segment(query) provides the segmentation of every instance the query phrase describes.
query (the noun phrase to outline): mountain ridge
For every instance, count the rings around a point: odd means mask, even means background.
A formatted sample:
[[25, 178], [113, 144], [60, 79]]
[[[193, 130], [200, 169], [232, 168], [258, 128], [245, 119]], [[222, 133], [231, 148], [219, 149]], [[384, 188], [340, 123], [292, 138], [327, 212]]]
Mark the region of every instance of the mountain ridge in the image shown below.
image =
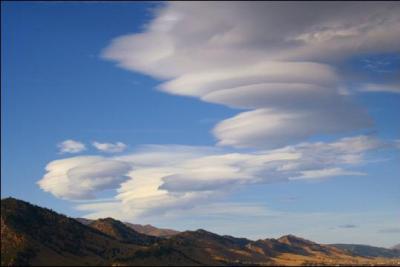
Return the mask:
[[145, 246], [151, 245], [159, 240], [158, 238], [140, 233], [132, 229], [125, 224], [119, 221], [109, 217], [107, 218], [103, 218], [92, 221], [88, 226], [95, 229], [124, 243], [132, 243]]
[[124, 223], [112, 218], [105, 218], [83, 223], [48, 209], [37, 206], [17, 199], [8, 198], [1, 200], [1, 215], [2, 255], [1, 262], [2, 266], [19, 265], [78, 265], [82, 266], [105, 265], [131, 266], [138, 265], [154, 266], [159, 265], [186, 266], [209, 265], [213, 266], [222, 265], [307, 265], [335, 264], [346, 265], [383, 264], [400, 265], [400, 258], [392, 259], [379, 257], [369, 258], [357, 255], [347, 250], [328, 245], [323, 245], [292, 235], [283, 236], [277, 239], [262, 239], [254, 241], [246, 238], [238, 238], [226, 235], [222, 236], [202, 229], [194, 231], [185, 231], [168, 237], [158, 237], [142, 234], [130, 228]]
[[348, 251], [354, 255], [368, 257], [375, 257], [396, 258], [400, 258], [400, 251], [395, 249], [395, 248], [390, 249], [381, 247], [377, 247], [368, 245], [356, 244], [330, 244], [330, 246], [332, 246], [336, 247], [340, 249], [343, 249]]
[[[139, 224], [135, 224], [127, 222], [123, 222], [123, 224], [139, 233], [157, 237], [170, 237], [179, 233], [181, 232], [172, 229], [160, 228], [154, 226], [149, 224], [143, 225]], [[92, 219], [82, 218], [74, 218], [78, 221], [83, 224], [88, 225], [94, 221], [96, 221]]]

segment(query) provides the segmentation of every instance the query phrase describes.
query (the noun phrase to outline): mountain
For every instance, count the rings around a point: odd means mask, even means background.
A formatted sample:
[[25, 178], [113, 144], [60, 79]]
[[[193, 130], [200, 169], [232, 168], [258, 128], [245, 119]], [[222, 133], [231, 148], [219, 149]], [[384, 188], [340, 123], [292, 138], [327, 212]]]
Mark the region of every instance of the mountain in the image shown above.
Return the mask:
[[353, 244], [334, 244], [330, 246], [333, 246], [340, 249], [346, 250], [350, 252], [354, 255], [364, 257], [374, 257], [395, 258], [400, 258], [400, 250], [377, 247], [365, 245]]
[[[169, 229], [158, 228], [148, 224], [145, 225], [128, 223], [127, 222], [123, 222], [126, 226], [140, 233], [151, 236], [160, 237], [170, 237], [179, 233], [181, 232], [175, 230]], [[94, 221], [89, 219], [83, 218], [76, 218], [76, 220], [83, 224], [88, 225]]]
[[13, 198], [1, 199], [1, 266], [24, 265], [84, 265], [111, 264], [116, 256], [121, 256], [130, 255], [135, 251], [142, 247], [141, 244], [129, 243], [131, 244], [122, 243], [115, 239], [97, 230], [82, 224], [72, 219], [48, 209], [42, 208]]
[[194, 231], [188, 231], [182, 232], [165, 239], [160, 239], [156, 246], [154, 246], [145, 252], [139, 251], [131, 258], [119, 261], [120, 264], [132, 264], [132, 260], [141, 265], [156, 265], [161, 262], [172, 261], [172, 265], [180, 265], [179, 263], [183, 258], [187, 262], [183, 265], [209, 265], [213, 266], [220, 265], [236, 266], [245, 265], [325, 265], [329, 264], [354, 265], [400, 265], [400, 257], [396, 258], [386, 258], [381, 255], [368, 258], [364, 256], [355, 255], [352, 252], [329, 245], [323, 245], [292, 235], [287, 235], [277, 239], [265, 239], [254, 241], [244, 238], [238, 238], [226, 235], [222, 236], [201, 229]]
[[230, 236], [223, 236], [203, 230], [181, 232], [165, 238], [152, 236], [141, 233], [133, 229], [127, 224], [111, 218], [107, 218], [95, 220], [76, 220], [57, 213], [51, 210], [39, 207], [23, 201], [11, 198], [1, 199], [1, 262], [2, 266], [50, 265], [54, 266], [67, 265], [91, 266], [102, 265], [125, 266], [166, 266], [199, 266], [210, 265], [214, 266], [271, 265], [322, 265], [326, 264], [359, 265], [395, 264], [400, 265], [400, 259], [391, 259], [380, 256], [368, 258], [356, 254], [352, 251], [335, 246], [318, 244], [292, 235], [287, 235], [277, 239], [263, 239], [255, 241], [244, 238], [238, 238]]
[[82, 224], [87, 225], [88, 225], [94, 221], [94, 220], [83, 218], [76, 218], [74, 219]]
[[125, 222], [123, 223], [132, 229], [140, 233], [152, 236], [161, 237], [171, 237], [181, 232], [175, 230], [169, 229], [158, 228], [148, 224], [145, 225], [135, 224]]
[[122, 242], [127, 243], [131, 243], [146, 246], [153, 244], [159, 240], [159, 238], [139, 233], [118, 220], [115, 220], [111, 218], [106, 218], [102, 219], [99, 219], [91, 222], [88, 226], [97, 230]]
[[392, 250], [400, 251], [400, 244], [398, 244], [394, 246], [393, 245]]

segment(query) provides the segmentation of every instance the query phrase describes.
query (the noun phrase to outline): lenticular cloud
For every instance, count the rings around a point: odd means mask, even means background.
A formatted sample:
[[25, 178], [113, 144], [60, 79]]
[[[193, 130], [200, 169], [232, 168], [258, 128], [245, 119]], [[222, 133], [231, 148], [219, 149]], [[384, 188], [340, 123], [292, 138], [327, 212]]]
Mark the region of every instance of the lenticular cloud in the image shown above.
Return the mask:
[[44, 191], [49, 192], [60, 198], [75, 200], [82, 199], [92, 199], [96, 197], [96, 194], [104, 190], [118, 188], [121, 183], [129, 178], [126, 174], [132, 169], [129, 163], [97, 156], [81, 156], [57, 160], [50, 162], [46, 167], [47, 174], [37, 183]]
[[[309, 138], [320, 135], [352, 132], [371, 127], [372, 121], [366, 112], [354, 102], [347, 83], [339, 66], [341, 62], [361, 53], [387, 53], [400, 52], [400, 4], [393, 2], [344, 3], [264, 2], [169, 2], [157, 10], [143, 32], [116, 37], [103, 52], [102, 57], [126, 69], [148, 75], [161, 80], [159, 91], [179, 96], [194, 97], [206, 102], [230, 107], [238, 110], [238, 114], [217, 123], [212, 131], [219, 146], [203, 147], [169, 145], [145, 146], [130, 155], [105, 157], [91, 156], [74, 157], [50, 162], [46, 168], [47, 173], [38, 183], [42, 189], [58, 197], [73, 200], [96, 198], [98, 192], [111, 189], [117, 190], [112, 201], [99, 201], [79, 205], [79, 209], [88, 212], [90, 217], [113, 217], [127, 220], [153, 214], [159, 216], [172, 210], [188, 208], [217, 199], [247, 185], [297, 180], [321, 179], [333, 176], [366, 175], [355, 168], [366, 160], [369, 152], [389, 146], [374, 138], [362, 135], [331, 142], [303, 142]], [[122, 144], [95, 144], [101, 151], [118, 152], [126, 147]], [[244, 150], [236, 150], [229, 147], [252, 148]], [[365, 90], [378, 91], [377, 85]]]
[[328, 143], [324, 142], [306, 143], [269, 150], [241, 153], [229, 151], [221, 148], [167, 145], [145, 146], [131, 154], [115, 157], [82, 156], [57, 160], [49, 163], [46, 168], [47, 173], [38, 183], [43, 190], [61, 198], [74, 200], [94, 199], [100, 191], [116, 189], [116, 194], [111, 202], [103, 201], [79, 205], [80, 209], [90, 212], [91, 217], [111, 216], [128, 219], [155, 214], [164, 214], [174, 210], [188, 208], [220, 199], [240, 188], [255, 184], [264, 184], [294, 180], [322, 179], [335, 176], [365, 175], [365, 173], [353, 169], [359, 164], [364, 163], [369, 152], [394, 145], [384, 143], [370, 136], [359, 136]]
[[198, 3], [171, 2], [157, 11], [154, 18], [142, 33], [127, 35], [116, 38], [103, 52], [103, 57], [117, 63], [120, 67], [150, 75], [165, 81], [159, 89], [171, 94], [195, 97], [207, 102], [248, 110], [220, 123], [212, 130], [220, 145], [239, 147], [257, 147], [272, 148], [297, 142], [316, 135], [346, 132], [372, 127], [372, 122], [365, 111], [352, 102], [350, 96], [342, 93], [347, 84], [338, 73], [337, 63], [360, 53], [399, 52], [400, 32], [400, 5], [393, 3], [324, 3], [226, 2]]

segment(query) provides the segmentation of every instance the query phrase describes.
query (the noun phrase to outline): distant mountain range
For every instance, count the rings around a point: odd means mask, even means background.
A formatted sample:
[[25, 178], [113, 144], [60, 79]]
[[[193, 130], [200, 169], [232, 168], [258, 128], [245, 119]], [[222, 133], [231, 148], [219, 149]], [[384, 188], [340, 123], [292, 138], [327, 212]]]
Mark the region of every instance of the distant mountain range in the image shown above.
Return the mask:
[[203, 230], [179, 232], [167, 229], [161, 229], [148, 225], [144, 226], [121, 222], [111, 218], [93, 220], [68, 218], [51, 210], [39, 207], [23, 201], [12, 198], [1, 199], [1, 266], [8, 266], [48, 265], [57, 266], [85, 265], [142, 266], [194, 266], [203, 265], [220, 266], [233, 265], [237, 266], [294, 265], [396, 265], [400, 265], [400, 251], [360, 245], [345, 245], [341, 244], [329, 245], [318, 244], [292, 235], [287, 235], [277, 239], [262, 239], [255, 241], [244, 238], [237, 238], [230, 236], [222, 236]]
[[380, 257], [391, 258], [395, 258], [400, 256], [400, 251], [395, 249], [395, 248], [390, 249], [384, 248], [365, 245], [353, 244], [331, 244], [337, 248], [349, 251], [350, 252], [354, 255], [365, 257]]
[[[124, 222], [125, 225], [134, 230], [137, 232], [148, 235], [152, 236], [161, 237], [170, 237], [179, 233], [181, 232], [175, 230], [158, 228], [148, 224], [146, 225], [134, 224], [126, 222]], [[89, 219], [83, 218], [77, 218], [75, 219], [86, 225], [89, 225], [94, 221]]]

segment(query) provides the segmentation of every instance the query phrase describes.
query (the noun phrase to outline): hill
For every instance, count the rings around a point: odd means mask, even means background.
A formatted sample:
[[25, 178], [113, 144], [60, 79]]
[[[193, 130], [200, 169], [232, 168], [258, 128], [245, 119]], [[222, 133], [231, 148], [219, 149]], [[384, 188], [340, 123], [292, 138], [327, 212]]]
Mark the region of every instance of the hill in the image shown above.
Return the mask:
[[122, 242], [136, 244], [144, 246], [148, 246], [158, 241], [159, 239], [155, 237], [142, 234], [128, 227], [123, 223], [117, 220], [110, 218], [105, 218], [103, 219], [99, 219], [91, 222], [88, 226], [97, 230]]
[[51, 265], [56, 266], [74, 265], [85, 266], [110, 265], [119, 266], [155, 266], [159, 265], [184, 266], [210, 265], [214, 266], [273, 265], [318, 265], [333, 264], [350, 265], [383, 264], [387, 265], [400, 264], [400, 259], [391, 259], [380, 256], [367, 258], [347, 249], [343, 249], [337, 246], [323, 245], [291, 235], [284, 236], [278, 239], [265, 239], [254, 241], [244, 238], [238, 238], [230, 236], [223, 236], [203, 230], [181, 232], [166, 238], [147, 235], [137, 232], [126, 224], [111, 218], [100, 219], [80, 222], [48, 209], [42, 208], [23, 201], [11, 198], [1, 200], [1, 266]]
[[[128, 223], [129, 222], [123, 222], [123, 224], [137, 232], [140, 233], [151, 236], [160, 237], [170, 237], [179, 233], [181, 232], [175, 230], [169, 229], [158, 228], [148, 224], [145, 225]], [[89, 219], [83, 218], [77, 218], [75, 219], [83, 224], [88, 225], [94, 221]]]
[[91, 265], [112, 263], [112, 260], [117, 256], [122, 256], [129, 255], [141, 247], [141, 244], [124, 244], [100, 231], [84, 225], [72, 219], [48, 209], [43, 208], [12, 198], [1, 200], [1, 265], [60, 265], [61, 263], [65, 265]]
[[161, 237], [171, 237], [181, 232], [175, 230], [169, 229], [158, 228], [148, 224], [145, 225], [135, 224], [125, 222], [123, 223], [132, 229], [140, 233], [152, 236]]
[[334, 244], [330, 246], [332, 246], [336, 247], [340, 249], [346, 250], [350, 252], [354, 255], [364, 257], [375, 257], [394, 258], [400, 258], [400, 252], [399, 250], [377, 247], [365, 245], [355, 244]]

